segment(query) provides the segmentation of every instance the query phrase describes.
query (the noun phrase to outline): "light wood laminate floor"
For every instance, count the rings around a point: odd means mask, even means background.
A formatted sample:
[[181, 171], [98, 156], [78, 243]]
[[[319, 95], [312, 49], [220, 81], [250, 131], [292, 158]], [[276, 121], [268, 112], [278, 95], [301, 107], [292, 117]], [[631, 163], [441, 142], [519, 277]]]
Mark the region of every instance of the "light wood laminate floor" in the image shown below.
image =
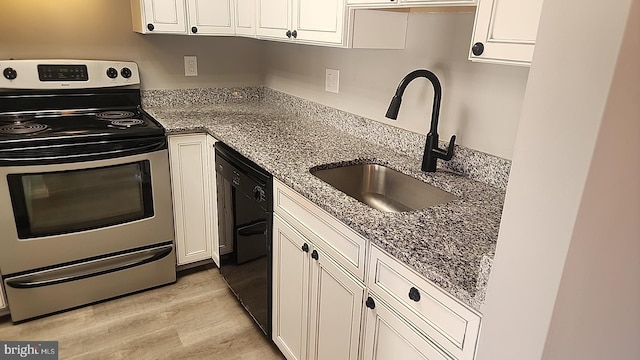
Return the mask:
[[9, 316], [0, 317], [0, 340], [22, 340], [59, 341], [60, 359], [253, 359], [284, 359], [275, 346], [264, 336], [227, 287], [217, 268], [208, 266], [180, 272], [177, 283], [15, 325], [11, 323]]

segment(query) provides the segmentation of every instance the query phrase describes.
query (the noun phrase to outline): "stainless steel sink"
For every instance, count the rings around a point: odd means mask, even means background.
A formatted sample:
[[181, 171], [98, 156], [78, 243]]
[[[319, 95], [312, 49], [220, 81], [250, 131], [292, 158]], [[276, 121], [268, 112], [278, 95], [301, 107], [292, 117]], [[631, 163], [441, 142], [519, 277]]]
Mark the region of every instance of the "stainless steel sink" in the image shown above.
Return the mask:
[[356, 164], [327, 169], [311, 170], [312, 174], [348, 195], [374, 208], [387, 212], [399, 212], [417, 210], [444, 203], [457, 199], [457, 197], [436, 187], [382, 165], [374, 164]]

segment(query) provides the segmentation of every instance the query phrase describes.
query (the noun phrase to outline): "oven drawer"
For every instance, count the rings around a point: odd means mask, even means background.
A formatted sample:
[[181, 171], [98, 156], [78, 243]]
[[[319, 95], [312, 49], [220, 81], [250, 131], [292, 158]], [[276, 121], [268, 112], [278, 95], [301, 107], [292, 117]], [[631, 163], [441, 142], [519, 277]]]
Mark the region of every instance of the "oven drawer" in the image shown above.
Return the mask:
[[159, 246], [106, 257], [62, 267], [4, 278], [5, 289], [12, 319], [15, 322], [103, 300], [149, 288], [174, 282], [176, 278], [175, 265], [175, 254], [173, 244], [164, 244]]

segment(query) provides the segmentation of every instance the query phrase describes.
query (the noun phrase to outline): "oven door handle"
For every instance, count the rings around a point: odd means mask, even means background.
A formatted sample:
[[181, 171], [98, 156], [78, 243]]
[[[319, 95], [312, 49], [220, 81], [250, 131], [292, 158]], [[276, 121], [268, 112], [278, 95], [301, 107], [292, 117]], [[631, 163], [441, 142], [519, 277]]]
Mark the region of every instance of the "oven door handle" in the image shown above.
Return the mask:
[[[30, 280], [31, 274], [17, 279], [7, 279], [5, 282], [7, 286], [19, 289], [28, 289], [54, 285], [59, 284], [76, 281], [137, 267], [146, 264], [157, 261], [171, 254], [173, 250], [173, 245], [168, 245], [163, 247], [154, 249], [146, 250], [124, 255], [124, 260], [117, 264], [95, 271], [87, 272], [75, 275], [61, 276], [54, 276], [51, 278], [42, 278], [35, 280]], [[132, 255], [137, 258], [143, 257], [140, 260], [132, 262], [128, 257]], [[59, 268], [52, 271], [46, 271], [43, 273], [51, 272], [55, 273], [61, 270]], [[95, 263], [106, 260], [104, 259], [98, 259]], [[113, 258], [123, 257], [117, 256]]]
[[117, 155], [125, 153], [130, 154], [136, 154], [144, 152], [149, 152], [163, 149], [163, 142], [148, 144], [132, 147], [125, 149], [111, 150], [107, 150], [98, 152], [88, 153], [83, 153], [68, 155], [57, 156], [43, 157], [39, 159], [51, 160], [55, 160], [70, 159], [78, 158], [95, 157], [97, 158], [105, 156]]
[[140, 139], [134, 140], [130, 139], [109, 141], [102, 141], [79, 143], [74, 143], [62, 145], [40, 146], [0, 149], [0, 165], [28, 165], [33, 164], [40, 165], [64, 163], [68, 163], [76, 161], [85, 161], [109, 159], [146, 153], [167, 149], [167, 142], [166, 137], [161, 136], [145, 139]]

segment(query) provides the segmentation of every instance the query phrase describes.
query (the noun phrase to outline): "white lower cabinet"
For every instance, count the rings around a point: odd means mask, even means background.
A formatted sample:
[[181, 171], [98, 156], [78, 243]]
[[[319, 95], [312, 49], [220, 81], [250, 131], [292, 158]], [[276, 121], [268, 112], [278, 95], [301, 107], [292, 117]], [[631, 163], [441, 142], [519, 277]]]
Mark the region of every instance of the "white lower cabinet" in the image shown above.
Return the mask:
[[208, 183], [207, 187], [208, 193], [206, 200], [208, 202], [209, 212], [206, 221], [207, 225], [207, 229], [209, 236], [211, 248], [211, 256], [213, 260], [218, 267], [220, 266], [219, 255], [219, 234], [218, 227], [217, 204], [217, 194], [215, 156], [215, 148], [214, 146], [217, 140], [211, 136], [207, 135], [206, 138], [206, 145], [208, 157], [208, 162], [207, 166], [208, 174]]
[[215, 185], [214, 166], [215, 159], [213, 146], [215, 139], [205, 134], [190, 134], [186, 135], [175, 135], [169, 136], [169, 149], [174, 216], [177, 265], [184, 265], [198, 261], [212, 259], [219, 265], [217, 249], [217, 215]]
[[[385, 346], [392, 346], [404, 347], [399, 339], [413, 343], [425, 357], [414, 357], [430, 359], [444, 359], [448, 358], [470, 360], [474, 359], [481, 319], [480, 315], [451, 296], [376, 246], [371, 246], [367, 284], [370, 295], [373, 294], [373, 300], [380, 299], [391, 308], [398, 317], [411, 328], [418, 329], [415, 337], [399, 332], [400, 325], [391, 326], [390, 314], [386, 314], [384, 309], [374, 320], [371, 314], [367, 315], [367, 321], [376, 321], [377, 325], [367, 323], [365, 336], [369, 345], [369, 337], [389, 336], [394, 337], [394, 340], [383, 340]], [[423, 342], [438, 350], [431, 354], [429, 348]], [[379, 311], [377, 304], [374, 310]], [[381, 326], [387, 329], [381, 330]], [[375, 351], [375, 348], [367, 351]]]
[[358, 355], [364, 288], [363, 284], [351, 276], [320, 249], [276, 214], [274, 218], [273, 235], [273, 340], [287, 359], [357, 359]]
[[[310, 201], [274, 178], [273, 273], [273, 340], [287, 359], [381, 359], [446, 359], [474, 360], [481, 319], [480, 315], [378, 247], [367, 243], [365, 239]], [[364, 299], [365, 288], [370, 298]]]
[[0, 312], [1, 314], [6, 307], [6, 303], [4, 295], [4, 291], [2, 286], [0, 283]]
[[373, 295], [367, 299], [367, 308], [364, 316], [366, 324], [363, 341], [363, 359], [374, 360], [402, 359], [404, 360], [423, 359], [436, 360], [434, 359], [452, 360], [411, 325], [395, 313], [377, 297]]

